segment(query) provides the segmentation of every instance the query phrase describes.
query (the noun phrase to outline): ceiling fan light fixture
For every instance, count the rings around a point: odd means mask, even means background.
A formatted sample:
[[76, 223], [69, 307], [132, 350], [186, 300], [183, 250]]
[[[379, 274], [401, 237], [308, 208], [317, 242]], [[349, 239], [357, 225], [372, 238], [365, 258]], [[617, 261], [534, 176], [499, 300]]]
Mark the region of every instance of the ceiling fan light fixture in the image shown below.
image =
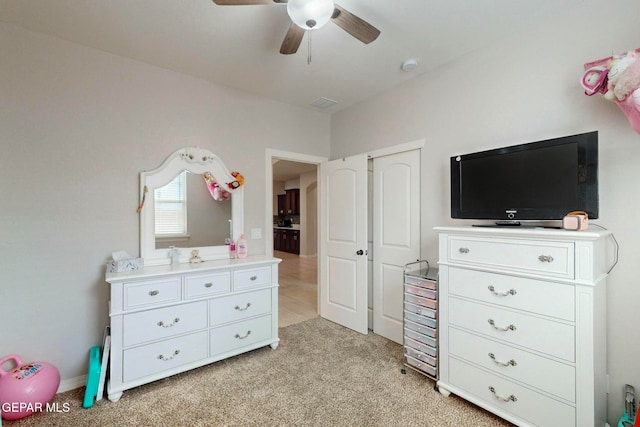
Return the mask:
[[334, 4], [332, 0], [289, 0], [287, 4], [287, 11], [292, 21], [304, 30], [314, 30], [323, 27], [330, 19], [334, 11]]

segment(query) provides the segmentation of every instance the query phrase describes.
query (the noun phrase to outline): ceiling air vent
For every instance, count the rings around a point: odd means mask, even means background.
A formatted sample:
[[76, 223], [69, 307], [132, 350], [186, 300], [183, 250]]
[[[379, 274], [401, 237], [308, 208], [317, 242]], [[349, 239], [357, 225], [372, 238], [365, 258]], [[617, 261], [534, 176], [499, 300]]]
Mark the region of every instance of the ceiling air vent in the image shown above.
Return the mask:
[[310, 105], [317, 108], [324, 109], [331, 107], [336, 104], [337, 104], [337, 101], [322, 97], [320, 97], [311, 103]]

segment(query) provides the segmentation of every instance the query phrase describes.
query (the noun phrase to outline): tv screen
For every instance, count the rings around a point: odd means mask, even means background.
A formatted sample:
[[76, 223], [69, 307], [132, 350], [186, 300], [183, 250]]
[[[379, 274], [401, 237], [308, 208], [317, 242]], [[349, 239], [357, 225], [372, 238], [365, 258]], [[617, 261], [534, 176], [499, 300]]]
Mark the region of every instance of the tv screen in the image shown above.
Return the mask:
[[516, 223], [520, 220], [560, 220], [568, 213], [574, 211], [586, 211], [591, 219], [598, 218], [598, 132], [586, 133], [451, 157], [451, 218], [470, 219], [484, 219]]

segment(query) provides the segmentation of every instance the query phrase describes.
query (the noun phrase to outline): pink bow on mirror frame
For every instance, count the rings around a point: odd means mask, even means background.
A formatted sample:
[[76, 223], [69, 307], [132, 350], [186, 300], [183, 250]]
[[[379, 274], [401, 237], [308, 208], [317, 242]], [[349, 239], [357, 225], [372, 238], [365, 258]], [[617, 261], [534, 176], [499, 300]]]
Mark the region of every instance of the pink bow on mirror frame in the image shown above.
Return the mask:
[[231, 193], [223, 189], [213, 178], [209, 172], [205, 172], [203, 175], [205, 182], [210, 193], [214, 200], [219, 201], [223, 201], [231, 199]]

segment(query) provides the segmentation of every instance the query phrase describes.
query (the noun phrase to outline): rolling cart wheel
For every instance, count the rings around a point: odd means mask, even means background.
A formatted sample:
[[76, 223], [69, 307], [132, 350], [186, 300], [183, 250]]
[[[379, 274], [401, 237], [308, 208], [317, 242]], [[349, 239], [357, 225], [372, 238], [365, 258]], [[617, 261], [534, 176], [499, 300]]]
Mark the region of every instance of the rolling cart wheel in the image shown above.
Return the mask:
[[407, 371], [405, 370], [407, 369], [403, 368], [402, 367], [401, 372], [404, 376], [405, 375]]

